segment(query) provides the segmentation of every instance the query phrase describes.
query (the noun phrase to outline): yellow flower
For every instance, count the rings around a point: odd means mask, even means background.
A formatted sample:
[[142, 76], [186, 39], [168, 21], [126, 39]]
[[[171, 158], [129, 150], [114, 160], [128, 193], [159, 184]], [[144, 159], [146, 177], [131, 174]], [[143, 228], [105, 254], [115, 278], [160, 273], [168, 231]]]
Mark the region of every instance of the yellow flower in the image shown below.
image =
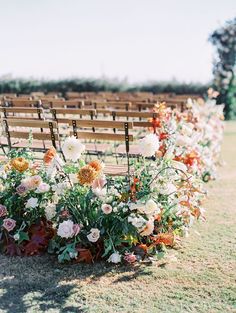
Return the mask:
[[15, 158], [11, 160], [11, 164], [12, 168], [13, 168], [18, 171], [22, 173], [28, 169], [29, 167], [29, 163], [25, 158], [21, 157], [16, 157], [18, 158]]
[[78, 180], [81, 185], [86, 185], [90, 186], [96, 178], [98, 174], [97, 173], [95, 169], [91, 166], [89, 165], [85, 165], [87, 166], [82, 167], [78, 173], [77, 176]]

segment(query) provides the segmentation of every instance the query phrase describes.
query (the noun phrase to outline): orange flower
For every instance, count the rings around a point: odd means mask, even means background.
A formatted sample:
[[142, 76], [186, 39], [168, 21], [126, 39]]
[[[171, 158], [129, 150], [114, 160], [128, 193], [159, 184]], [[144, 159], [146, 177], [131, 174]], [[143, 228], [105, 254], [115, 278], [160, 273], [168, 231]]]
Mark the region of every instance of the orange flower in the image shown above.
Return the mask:
[[78, 173], [77, 176], [78, 180], [81, 185], [86, 185], [90, 186], [96, 178], [98, 174], [97, 173], [93, 167], [89, 165], [85, 165], [87, 166], [82, 167]]
[[88, 164], [88, 165], [94, 169], [97, 173], [98, 174], [100, 174], [103, 168], [103, 167], [100, 161], [96, 160], [92, 161]]
[[11, 160], [11, 166], [16, 170], [22, 173], [28, 169], [29, 167], [29, 163], [25, 158], [21, 157], [18, 157]]
[[53, 147], [52, 147], [48, 150], [47, 151], [44, 156], [44, 159], [43, 160], [45, 164], [50, 164], [52, 160], [53, 160], [56, 155], [56, 153], [57, 153], [55, 148]]
[[173, 233], [160, 233], [157, 237], [155, 242], [156, 244], [160, 244], [162, 243], [167, 246], [173, 246], [174, 242], [174, 237]]

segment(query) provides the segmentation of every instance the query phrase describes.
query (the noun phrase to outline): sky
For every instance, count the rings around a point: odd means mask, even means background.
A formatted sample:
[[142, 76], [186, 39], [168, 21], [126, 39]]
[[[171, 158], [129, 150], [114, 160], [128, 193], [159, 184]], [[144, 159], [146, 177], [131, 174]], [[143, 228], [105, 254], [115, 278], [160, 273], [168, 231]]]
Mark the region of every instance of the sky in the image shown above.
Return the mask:
[[175, 79], [186, 82], [208, 82], [212, 77], [212, 62], [214, 50], [211, 44], [207, 41], [210, 33], [221, 25], [227, 20], [236, 16], [236, 0], [230, 0], [0, 0], [0, 77], [11, 75], [15, 77], [54, 79], [59, 79], [75, 77], [86, 78], [96, 78], [103, 77], [121, 80], [125, 79], [129, 82], [164, 81]]

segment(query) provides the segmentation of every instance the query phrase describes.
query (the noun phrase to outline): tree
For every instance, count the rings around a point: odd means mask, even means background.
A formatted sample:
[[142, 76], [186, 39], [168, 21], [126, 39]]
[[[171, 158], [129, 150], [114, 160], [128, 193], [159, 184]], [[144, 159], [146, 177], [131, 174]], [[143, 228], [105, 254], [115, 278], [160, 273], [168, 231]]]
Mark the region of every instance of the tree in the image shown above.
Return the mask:
[[235, 19], [226, 22], [224, 26], [216, 30], [211, 34], [209, 39], [212, 44], [216, 47], [216, 57], [214, 61], [213, 73], [214, 75], [214, 88], [218, 90], [220, 93], [217, 99], [217, 103], [225, 103], [225, 115], [226, 119], [232, 119], [236, 118], [236, 77], [235, 73], [236, 65], [236, 17]]

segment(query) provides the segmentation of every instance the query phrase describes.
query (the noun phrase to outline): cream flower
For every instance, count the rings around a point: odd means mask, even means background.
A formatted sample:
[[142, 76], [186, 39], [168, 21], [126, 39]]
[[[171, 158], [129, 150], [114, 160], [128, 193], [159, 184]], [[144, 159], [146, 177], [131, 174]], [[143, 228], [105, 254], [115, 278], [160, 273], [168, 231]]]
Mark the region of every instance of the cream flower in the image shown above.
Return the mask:
[[155, 154], [159, 148], [159, 140], [157, 136], [158, 135], [153, 134], [149, 134], [140, 140], [139, 141], [139, 149], [142, 156], [146, 157], [150, 157], [154, 155], [156, 155]]
[[151, 199], [147, 201], [145, 205], [145, 213], [148, 215], [152, 215], [161, 213], [160, 212], [160, 208], [158, 206], [156, 202]]
[[87, 235], [88, 240], [91, 242], [97, 242], [100, 237], [100, 230], [96, 228], [92, 228], [90, 231], [89, 235]]
[[121, 254], [120, 256], [119, 252], [113, 252], [115, 253], [111, 254], [108, 260], [108, 262], [114, 263], [116, 264], [121, 262]]
[[61, 224], [60, 222], [57, 232], [58, 236], [62, 237], [63, 238], [70, 238], [74, 236], [74, 225], [73, 221], [69, 220], [65, 221], [64, 220]]
[[62, 150], [66, 158], [75, 162], [80, 158], [82, 152], [84, 152], [85, 148], [85, 147], [81, 142], [80, 140], [73, 136], [67, 138], [66, 139], [62, 147]]
[[52, 220], [56, 214], [56, 205], [52, 203], [49, 203], [45, 208], [45, 213], [46, 217], [48, 220]]

